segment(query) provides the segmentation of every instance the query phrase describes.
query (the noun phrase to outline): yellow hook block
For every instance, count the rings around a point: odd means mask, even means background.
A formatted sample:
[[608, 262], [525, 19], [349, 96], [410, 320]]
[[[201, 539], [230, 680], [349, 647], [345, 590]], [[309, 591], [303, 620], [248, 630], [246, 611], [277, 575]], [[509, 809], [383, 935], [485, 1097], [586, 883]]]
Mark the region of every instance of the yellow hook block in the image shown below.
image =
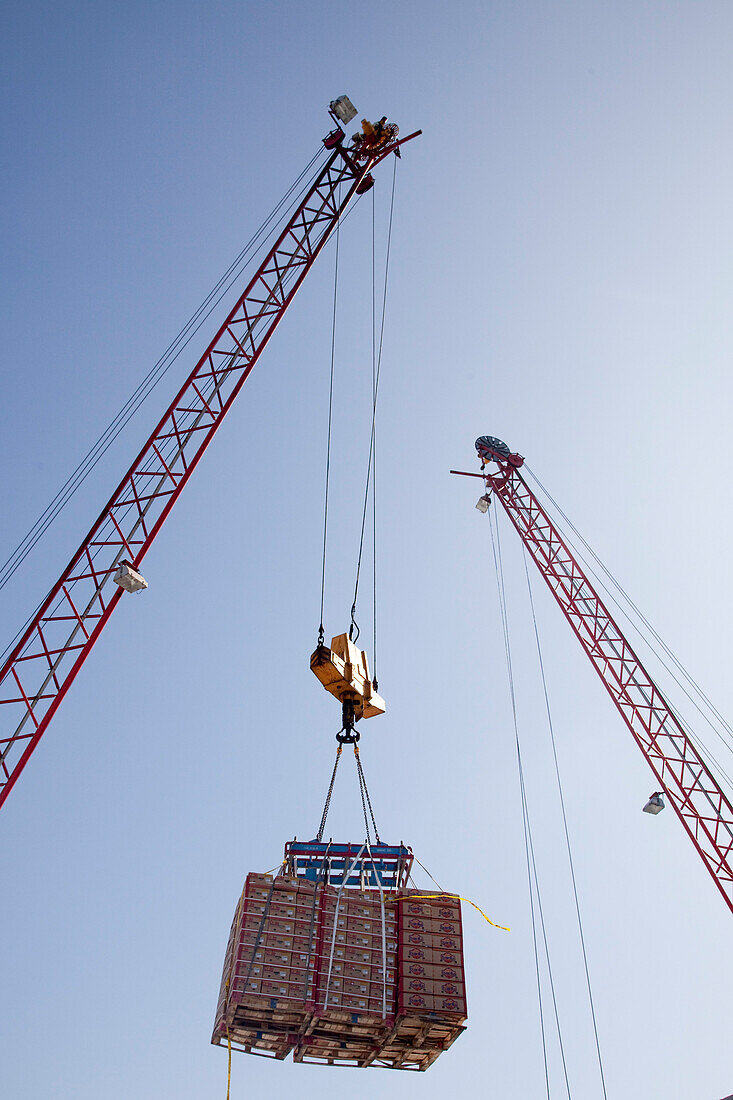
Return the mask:
[[353, 704], [355, 720], [383, 714], [386, 709], [385, 701], [374, 689], [370, 676], [366, 652], [358, 649], [345, 633], [332, 638], [331, 647], [323, 645], [317, 647], [310, 659], [311, 669], [328, 692], [335, 696], [340, 702]]

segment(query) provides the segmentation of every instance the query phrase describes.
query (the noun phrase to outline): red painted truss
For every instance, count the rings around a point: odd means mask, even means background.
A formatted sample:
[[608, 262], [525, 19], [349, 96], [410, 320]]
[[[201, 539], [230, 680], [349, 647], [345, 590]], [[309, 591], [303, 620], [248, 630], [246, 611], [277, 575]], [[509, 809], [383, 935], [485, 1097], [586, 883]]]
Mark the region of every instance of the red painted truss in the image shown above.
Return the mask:
[[513, 456], [501, 457], [493, 454], [489, 460], [499, 465], [499, 472], [485, 476], [486, 486], [501, 503], [601, 679], [731, 910], [733, 910], [733, 809], [692, 742], [548, 516], [520, 474]]
[[4, 802], [56, 710], [124, 592], [112, 579], [123, 561], [138, 567], [305, 277], [353, 196], [371, 186], [370, 169], [410, 138], [395, 142], [357, 163], [342, 143], [344, 135], [339, 129], [324, 142], [330, 155], [307, 193], [125, 475], [70, 562], [0, 670], [0, 806]]

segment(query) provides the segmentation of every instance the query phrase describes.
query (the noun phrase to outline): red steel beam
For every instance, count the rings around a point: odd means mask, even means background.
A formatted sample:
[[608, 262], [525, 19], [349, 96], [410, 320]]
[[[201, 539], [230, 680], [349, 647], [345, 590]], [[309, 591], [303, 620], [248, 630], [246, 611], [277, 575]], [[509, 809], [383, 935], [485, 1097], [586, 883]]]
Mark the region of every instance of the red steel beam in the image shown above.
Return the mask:
[[502, 455], [482, 447], [476, 442], [482, 461], [495, 463], [499, 470], [483, 475], [487, 487], [503, 507], [598, 674], [726, 902], [733, 912], [733, 808], [696, 748], [553, 523], [519, 472], [523, 460], [517, 455]]
[[124, 592], [111, 581], [122, 558], [138, 568], [165, 520], [304, 279], [354, 195], [371, 187], [370, 169], [416, 134], [355, 158], [344, 144], [343, 132], [337, 128], [323, 142], [331, 153], [308, 191], [127, 472], [0, 670], [0, 807], [5, 800]]

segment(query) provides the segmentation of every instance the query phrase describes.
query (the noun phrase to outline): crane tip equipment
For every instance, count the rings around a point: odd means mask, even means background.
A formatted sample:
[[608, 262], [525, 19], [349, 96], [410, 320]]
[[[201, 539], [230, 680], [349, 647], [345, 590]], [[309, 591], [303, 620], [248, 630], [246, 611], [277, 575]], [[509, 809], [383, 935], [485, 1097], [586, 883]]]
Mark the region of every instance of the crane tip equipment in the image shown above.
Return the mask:
[[482, 473], [450, 472], [482, 478], [486, 490], [477, 507], [487, 513], [492, 499], [497, 498], [578, 639], [660, 785], [642, 809], [654, 816], [664, 810], [666, 796], [729, 908], [733, 911], [733, 806], [698, 747], [636, 653], [616, 619], [607, 608], [582, 562], [520, 471], [525, 460], [500, 439], [486, 435], [474, 441]]

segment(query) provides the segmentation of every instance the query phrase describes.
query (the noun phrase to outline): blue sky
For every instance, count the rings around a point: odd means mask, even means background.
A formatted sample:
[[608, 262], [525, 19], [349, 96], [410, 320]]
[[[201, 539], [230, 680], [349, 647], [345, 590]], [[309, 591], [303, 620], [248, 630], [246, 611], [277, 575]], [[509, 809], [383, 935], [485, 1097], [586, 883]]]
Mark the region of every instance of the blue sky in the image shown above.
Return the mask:
[[[469, 1030], [426, 1075], [349, 1073], [237, 1058], [231, 1095], [374, 1096], [544, 1095], [516, 765], [489, 535], [471, 484], [447, 470], [474, 467], [474, 437], [496, 433], [522, 454], [726, 715], [732, 714], [730, 623], [731, 312], [731, 7], [724, 3], [299, 3], [180, 3], [5, 3], [1, 13], [3, 132], [3, 400], [0, 404], [0, 558], [5, 558], [307, 161], [327, 129], [326, 103], [346, 91], [362, 113], [425, 131], [399, 164], [379, 416], [380, 687], [390, 710], [365, 728], [362, 755], [383, 837], [408, 843], [443, 885], [473, 898], [512, 933], [501, 933], [466, 915]], [[332, 248], [313, 270], [146, 560], [147, 594], [123, 601], [2, 811], [2, 1094], [27, 1100], [160, 1100], [225, 1096], [225, 1055], [208, 1042], [229, 922], [245, 873], [276, 865], [286, 838], [313, 835], [329, 775], [339, 714], [307, 668], [318, 622], [321, 517], [333, 269]], [[717, 1099], [733, 1089], [730, 916], [672, 814], [641, 815], [653, 778], [556, 609], [536, 593], [609, 1095]], [[571, 1086], [585, 1100], [600, 1096], [582, 968], [518, 553], [504, 529], [525, 767]], [[327, 633], [340, 633], [348, 622], [369, 425], [370, 205], [363, 201], [344, 225], [341, 243]], [[196, 356], [173, 369], [0, 597], [0, 620], [8, 640], [55, 579]], [[345, 774], [334, 801], [330, 828], [340, 840], [360, 834], [354, 776]], [[382, 165], [375, 195], [379, 248], [383, 248], [392, 167]], [[555, 1043], [551, 1043], [552, 1096], [564, 1096]]]

